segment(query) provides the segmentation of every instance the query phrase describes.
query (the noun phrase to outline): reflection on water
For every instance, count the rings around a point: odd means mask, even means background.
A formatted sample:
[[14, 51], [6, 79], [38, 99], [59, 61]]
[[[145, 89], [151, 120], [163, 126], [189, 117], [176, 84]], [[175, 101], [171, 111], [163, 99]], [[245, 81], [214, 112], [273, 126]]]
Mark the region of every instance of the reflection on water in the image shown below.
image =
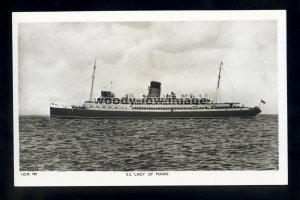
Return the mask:
[[177, 171], [190, 170], [194, 171], [207, 170], [278, 170], [278, 115], [260, 115], [254, 118], [194, 119], [104, 119], [49, 119], [49, 117], [28, 116], [20, 118], [20, 171], [100, 171], [153, 170], [157, 171], [168, 170]]

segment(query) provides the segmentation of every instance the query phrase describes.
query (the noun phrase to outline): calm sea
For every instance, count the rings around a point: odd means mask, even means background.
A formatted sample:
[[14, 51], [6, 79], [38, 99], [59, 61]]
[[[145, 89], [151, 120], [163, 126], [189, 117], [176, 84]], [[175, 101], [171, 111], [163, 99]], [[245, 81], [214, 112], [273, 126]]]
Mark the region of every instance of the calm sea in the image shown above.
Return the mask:
[[20, 171], [113, 171], [134, 170], [157, 171], [168, 170], [172, 171], [183, 170], [278, 170], [278, 115], [259, 115], [254, 118], [200, 119], [106, 119], [51, 119], [47, 116], [21, 116], [19, 121], [20, 133]]

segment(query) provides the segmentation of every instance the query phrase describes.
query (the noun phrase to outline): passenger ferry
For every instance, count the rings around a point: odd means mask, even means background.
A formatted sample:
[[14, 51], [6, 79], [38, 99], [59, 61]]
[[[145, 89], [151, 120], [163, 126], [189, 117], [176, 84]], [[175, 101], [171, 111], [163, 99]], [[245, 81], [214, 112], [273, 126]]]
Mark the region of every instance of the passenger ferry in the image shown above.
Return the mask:
[[[237, 102], [217, 102], [220, 83], [221, 74], [223, 63], [220, 64], [218, 78], [215, 101], [210, 100], [206, 96], [202, 98], [191, 95], [190, 96], [184, 95], [179, 98], [173, 91], [170, 95], [168, 95], [161, 97], [161, 83], [156, 81], [151, 81], [148, 90], [148, 94], [143, 96], [142, 98], [134, 98], [128, 95], [117, 99], [112, 91], [101, 91], [101, 96], [97, 98], [93, 98], [94, 81], [96, 66], [96, 61], [93, 70], [92, 81], [89, 100], [85, 101], [82, 105], [64, 106], [52, 102], [50, 106], [50, 117], [53, 118], [120, 118], [215, 118], [238, 117], [251, 117], [255, 116], [261, 112], [260, 106], [252, 107], [247, 107]], [[265, 103], [262, 99], [261, 103]]]

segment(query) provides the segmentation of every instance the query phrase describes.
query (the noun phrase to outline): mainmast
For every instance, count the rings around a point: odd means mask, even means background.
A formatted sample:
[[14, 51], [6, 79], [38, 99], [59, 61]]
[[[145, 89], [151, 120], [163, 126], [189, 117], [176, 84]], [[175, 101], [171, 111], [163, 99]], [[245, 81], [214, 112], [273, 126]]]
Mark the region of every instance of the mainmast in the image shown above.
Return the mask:
[[94, 65], [92, 79], [92, 83], [91, 88], [89, 101], [91, 102], [93, 99], [92, 100], [93, 96], [93, 89], [94, 81], [96, 66], [96, 58], [95, 60], [95, 64]]
[[220, 81], [221, 75], [220, 77], [221, 73], [221, 69], [223, 68], [221, 68], [223, 64], [222, 61], [221, 61], [219, 69], [218, 81], [217, 88], [218, 91], [219, 87]]
[[222, 68], [223, 64], [222, 60], [220, 64], [219, 71], [218, 80], [216, 93], [215, 98], [215, 102], [218, 103], [218, 95], [220, 83], [221, 73]]

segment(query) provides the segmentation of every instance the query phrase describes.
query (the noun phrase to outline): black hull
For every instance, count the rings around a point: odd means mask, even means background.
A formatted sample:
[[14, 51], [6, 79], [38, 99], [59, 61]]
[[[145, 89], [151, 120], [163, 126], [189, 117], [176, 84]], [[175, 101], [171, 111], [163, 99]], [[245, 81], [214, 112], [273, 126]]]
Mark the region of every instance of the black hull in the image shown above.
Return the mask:
[[101, 119], [108, 118], [215, 118], [238, 117], [251, 117], [255, 116], [261, 112], [261, 111], [258, 107], [252, 108], [248, 110], [236, 110], [226, 111], [222, 110], [206, 111], [199, 111], [175, 112], [177, 111], [171, 112], [152, 112], [146, 111], [148, 112], [134, 111], [113, 111], [93, 110], [74, 108], [73, 109], [69, 108], [62, 108], [50, 107], [50, 117], [63, 118], [97, 118]]

